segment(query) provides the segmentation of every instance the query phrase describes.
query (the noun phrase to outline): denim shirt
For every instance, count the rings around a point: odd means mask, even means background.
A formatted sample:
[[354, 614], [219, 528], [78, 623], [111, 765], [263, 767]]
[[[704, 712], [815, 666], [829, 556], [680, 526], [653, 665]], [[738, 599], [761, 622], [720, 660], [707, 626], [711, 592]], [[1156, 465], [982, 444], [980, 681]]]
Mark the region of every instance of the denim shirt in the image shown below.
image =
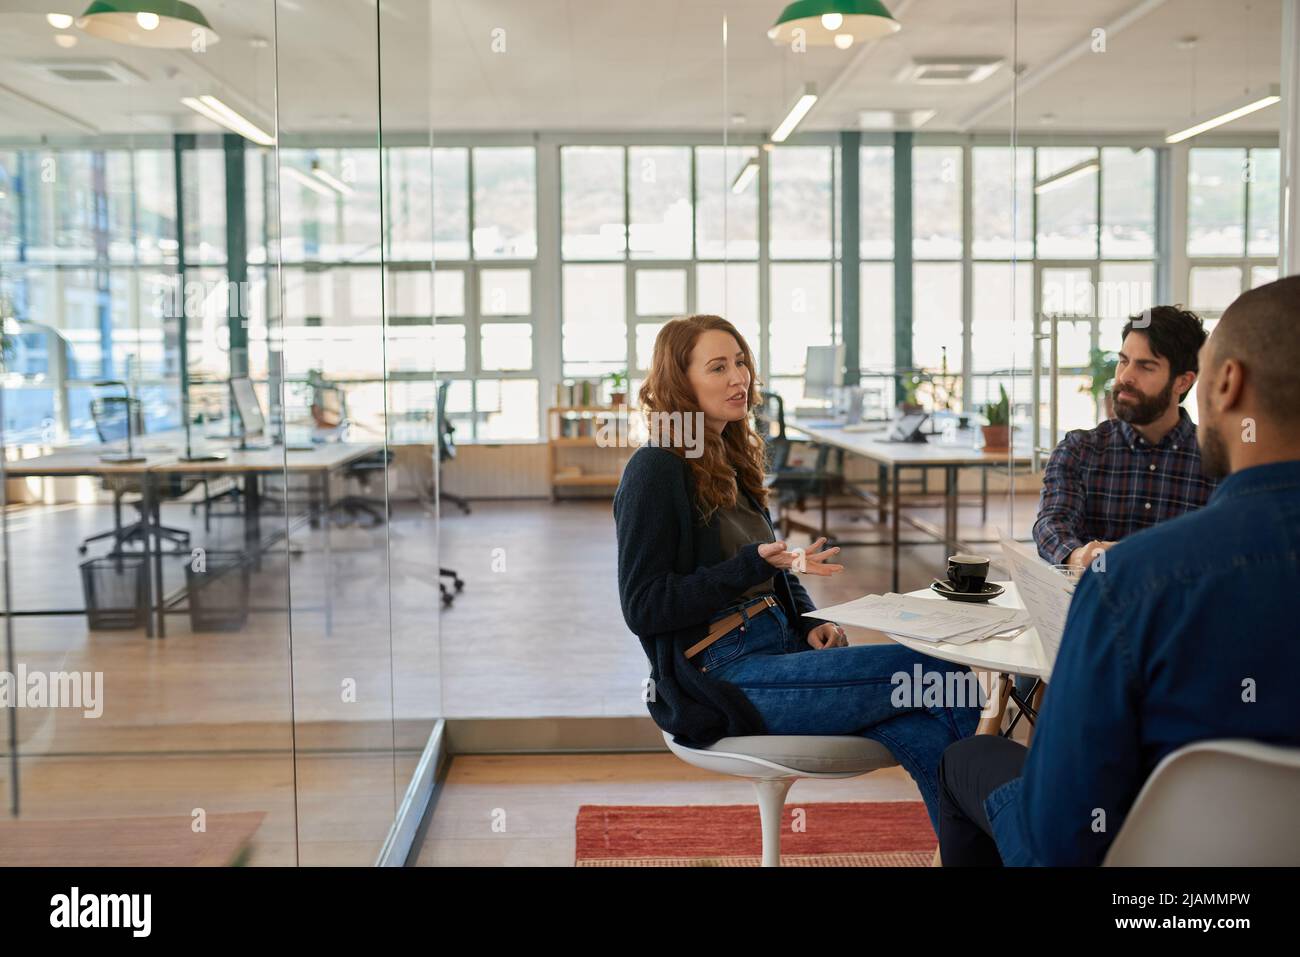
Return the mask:
[[1100, 865], [1145, 781], [1161, 758], [1185, 745], [1205, 739], [1244, 738], [1285, 746], [1300, 746], [1300, 629], [1294, 607], [1300, 587], [1300, 460], [1246, 468], [1221, 481], [1205, 508], [1131, 536], [1106, 552], [1104, 571], [1088, 571], [1076, 589], [1043, 707], [1021, 776], [991, 792], [984, 804], [1000, 854], [1007, 865]]

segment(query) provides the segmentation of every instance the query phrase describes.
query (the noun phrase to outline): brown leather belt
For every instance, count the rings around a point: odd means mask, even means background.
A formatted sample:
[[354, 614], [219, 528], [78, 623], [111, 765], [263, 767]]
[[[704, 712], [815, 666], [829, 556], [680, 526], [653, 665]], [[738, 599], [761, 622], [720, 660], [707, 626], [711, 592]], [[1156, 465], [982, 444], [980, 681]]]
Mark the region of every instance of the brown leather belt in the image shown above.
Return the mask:
[[[706, 637], [686, 650], [685, 656], [688, 660], [698, 654], [738, 626], [779, 604], [772, 594], [757, 597], [745, 604], [742, 609], [715, 623]], [[754, 607], [761, 603], [763, 607], [751, 612]]]

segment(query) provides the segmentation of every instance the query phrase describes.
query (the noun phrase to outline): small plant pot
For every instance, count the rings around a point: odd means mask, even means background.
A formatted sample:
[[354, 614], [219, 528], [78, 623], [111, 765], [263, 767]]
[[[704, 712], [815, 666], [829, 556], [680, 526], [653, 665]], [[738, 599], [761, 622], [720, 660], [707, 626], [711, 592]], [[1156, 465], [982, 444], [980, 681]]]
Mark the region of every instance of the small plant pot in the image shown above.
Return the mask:
[[624, 392], [615, 391], [611, 393], [610, 404], [615, 407], [626, 404], [626, 393]]
[[995, 452], [1008, 451], [1010, 447], [1010, 426], [1003, 425], [1001, 426], [982, 426], [982, 433], [984, 441], [984, 451], [989, 452]]
[[914, 403], [900, 402], [898, 408], [903, 414], [916, 414], [924, 411], [922, 404]]

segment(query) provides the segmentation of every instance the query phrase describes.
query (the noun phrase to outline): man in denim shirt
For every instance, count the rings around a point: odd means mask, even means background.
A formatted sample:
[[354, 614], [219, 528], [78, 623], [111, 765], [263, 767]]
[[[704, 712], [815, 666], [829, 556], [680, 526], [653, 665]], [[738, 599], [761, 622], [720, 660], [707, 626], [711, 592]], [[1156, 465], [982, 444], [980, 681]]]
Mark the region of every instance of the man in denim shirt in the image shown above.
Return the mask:
[[940, 764], [940, 848], [946, 865], [1094, 865], [1102, 862], [1143, 784], [1161, 759], [1184, 745], [1206, 739], [1241, 738], [1300, 747], [1300, 643], [1295, 622], [1295, 596], [1300, 587], [1300, 277], [1290, 277], [1247, 292], [1231, 305], [1201, 352], [1197, 400], [1202, 464], [1207, 476], [1222, 479], [1206, 507], [1132, 536], [1107, 551], [1103, 568], [1085, 573], [1076, 590], [1031, 750], [1000, 736], [977, 736], [949, 746]]

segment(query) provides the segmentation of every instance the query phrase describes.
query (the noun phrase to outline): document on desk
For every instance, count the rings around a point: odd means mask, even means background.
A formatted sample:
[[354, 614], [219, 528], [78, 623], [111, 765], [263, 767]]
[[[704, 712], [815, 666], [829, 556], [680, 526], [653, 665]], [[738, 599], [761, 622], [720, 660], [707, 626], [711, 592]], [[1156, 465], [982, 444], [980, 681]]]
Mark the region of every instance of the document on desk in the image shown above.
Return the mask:
[[1003, 538], [1001, 542], [1004, 557], [1021, 600], [1039, 636], [1048, 669], [1052, 668], [1058, 652], [1075, 585], [1067, 578], [1021, 544]]
[[1027, 616], [1021, 610], [988, 605], [960, 604], [939, 600], [890, 593], [883, 595], [868, 595], [852, 601], [807, 612], [808, 616], [871, 629], [923, 641], [961, 644], [987, 637], [1027, 622]]

